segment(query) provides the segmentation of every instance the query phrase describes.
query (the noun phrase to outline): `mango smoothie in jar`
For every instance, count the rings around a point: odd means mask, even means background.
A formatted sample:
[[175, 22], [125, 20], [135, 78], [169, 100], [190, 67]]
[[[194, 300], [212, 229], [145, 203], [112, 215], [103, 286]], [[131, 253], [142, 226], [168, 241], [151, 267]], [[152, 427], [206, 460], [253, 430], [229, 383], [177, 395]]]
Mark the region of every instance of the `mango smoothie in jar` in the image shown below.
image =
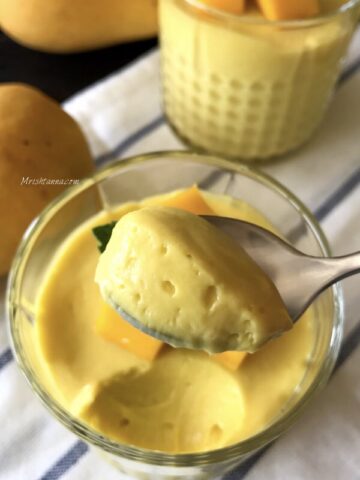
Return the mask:
[[252, 2], [216, 0], [160, 0], [160, 25], [163, 92], [165, 113], [169, 123], [181, 139], [196, 149], [204, 150], [247, 161], [262, 160], [281, 155], [298, 147], [309, 139], [322, 119], [339, 74], [341, 62], [356, 24], [359, 2], [334, 0], [291, 2], [276, 0]]

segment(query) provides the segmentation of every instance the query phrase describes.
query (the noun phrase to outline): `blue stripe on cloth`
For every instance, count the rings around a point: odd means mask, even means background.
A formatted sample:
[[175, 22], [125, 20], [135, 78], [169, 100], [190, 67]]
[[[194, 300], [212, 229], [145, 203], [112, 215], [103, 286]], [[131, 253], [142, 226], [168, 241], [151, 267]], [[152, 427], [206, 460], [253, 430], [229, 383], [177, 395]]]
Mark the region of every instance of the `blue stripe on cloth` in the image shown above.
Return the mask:
[[89, 449], [89, 448], [85, 443], [81, 441], [77, 441], [46, 473], [42, 476], [40, 480], [58, 480], [62, 476], [73, 466], [78, 462]]
[[163, 115], [160, 115], [153, 120], [131, 134], [125, 139], [118, 144], [115, 148], [110, 151], [106, 153], [101, 155], [95, 159], [95, 163], [97, 167], [98, 167], [113, 159], [118, 158], [128, 149], [160, 126], [166, 121]]
[[338, 81], [337, 86], [340, 86], [349, 79], [360, 70], [360, 58], [358, 58], [344, 70], [340, 76]]
[[0, 370], [4, 368], [7, 365], [13, 360], [13, 356], [12, 351], [8, 347], [0, 356]]
[[[360, 344], [360, 321], [348, 334], [344, 340], [332, 375], [333, 376], [336, 372], [351, 355]], [[276, 441], [257, 452], [253, 457], [252, 457], [247, 460], [240, 466], [232, 472], [226, 475], [222, 480], [240, 480], [244, 479], [247, 474], [271, 447]]]
[[354, 173], [345, 180], [343, 184], [339, 187], [328, 197], [326, 201], [315, 210], [314, 214], [318, 221], [321, 221], [338, 205], [360, 184], [360, 167]]
[[231, 472], [227, 474], [223, 477], [223, 480], [242, 480], [245, 476], [270, 448], [272, 444], [270, 444], [263, 448], [248, 459], [240, 466]]
[[335, 366], [333, 374], [338, 370], [349, 357], [360, 344], [360, 321], [350, 332], [346, 337], [343, 342], [341, 350]]

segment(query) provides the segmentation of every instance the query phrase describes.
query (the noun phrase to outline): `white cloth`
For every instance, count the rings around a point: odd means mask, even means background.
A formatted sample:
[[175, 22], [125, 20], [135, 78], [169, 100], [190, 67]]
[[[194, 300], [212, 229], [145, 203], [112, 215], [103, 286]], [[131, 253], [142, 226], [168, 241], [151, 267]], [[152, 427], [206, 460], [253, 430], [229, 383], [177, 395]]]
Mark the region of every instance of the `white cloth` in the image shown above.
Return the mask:
[[[225, 478], [239, 480], [245, 478], [249, 480], [321, 480], [360, 479], [360, 298], [359, 294], [360, 276], [344, 281], [346, 305], [345, 346], [341, 364], [325, 389], [311, 404], [296, 426], [259, 457]], [[342, 254], [360, 249], [360, 32], [355, 38], [344, 66], [345, 72], [325, 120], [317, 134], [310, 143], [280, 163], [263, 167], [266, 171], [285, 184], [313, 211], [317, 212], [335, 254]], [[115, 480], [122, 477], [51, 417], [40, 404], [30, 390], [11, 357], [4, 318], [0, 318], [0, 480], [56, 480], [60, 478], [64, 480]], [[158, 51], [154, 51], [127, 68], [87, 89], [65, 103], [64, 107], [81, 124], [99, 164], [117, 157], [158, 150], [183, 148], [163, 120], [160, 100]], [[4, 278], [0, 283], [0, 290], [4, 292], [5, 282]]]

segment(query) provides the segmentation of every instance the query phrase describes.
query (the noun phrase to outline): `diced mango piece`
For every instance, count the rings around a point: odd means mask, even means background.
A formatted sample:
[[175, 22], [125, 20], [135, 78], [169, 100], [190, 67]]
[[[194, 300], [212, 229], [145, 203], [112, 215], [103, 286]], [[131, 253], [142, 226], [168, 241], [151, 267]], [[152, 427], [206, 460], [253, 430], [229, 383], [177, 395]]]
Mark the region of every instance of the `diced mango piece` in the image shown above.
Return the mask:
[[224, 352], [212, 355], [212, 359], [213, 358], [217, 361], [222, 364], [227, 368], [234, 371], [237, 370], [247, 355], [247, 353], [246, 352], [234, 351], [228, 351]]
[[303, 19], [316, 16], [320, 13], [320, 7], [319, 0], [256, 0], [265, 17], [270, 20], [288, 20]]
[[101, 307], [101, 310], [95, 324], [95, 329], [96, 333], [104, 338], [104, 339], [117, 345], [123, 349], [130, 351], [139, 357], [152, 362], [158, 354], [164, 343], [155, 338], [144, 333], [131, 325], [126, 321], [112, 308], [104, 302]]
[[183, 191], [174, 196], [164, 200], [157, 203], [158, 205], [172, 207], [181, 209], [197, 215], [215, 215], [214, 211], [212, 210], [203, 198], [198, 188], [195, 185], [190, 188]]
[[244, 12], [245, 8], [245, 0], [200, 0], [204, 3], [210, 7], [225, 11], [229, 13], [236, 14], [241, 14]]

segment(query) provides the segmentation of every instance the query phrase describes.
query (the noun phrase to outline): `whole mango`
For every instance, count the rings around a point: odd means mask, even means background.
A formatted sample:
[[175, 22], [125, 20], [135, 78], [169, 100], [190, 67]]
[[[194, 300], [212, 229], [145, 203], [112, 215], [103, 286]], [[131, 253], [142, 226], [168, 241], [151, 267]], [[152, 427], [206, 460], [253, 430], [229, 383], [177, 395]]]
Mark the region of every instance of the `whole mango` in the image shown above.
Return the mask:
[[154, 36], [157, 31], [157, 0], [151, 0], [19, 0], [0, 0], [0, 27], [12, 38], [22, 44], [38, 50], [61, 53], [82, 51], [103, 47], [121, 42]]
[[0, 246], [0, 275], [5, 274], [8, 270], [20, 239], [26, 228], [33, 219], [51, 200], [70, 185], [78, 183], [79, 179], [88, 175], [93, 171], [93, 161], [85, 137], [76, 122], [54, 101], [33, 87], [20, 84], [1, 84], [0, 89], [0, 218], [1, 223]]

